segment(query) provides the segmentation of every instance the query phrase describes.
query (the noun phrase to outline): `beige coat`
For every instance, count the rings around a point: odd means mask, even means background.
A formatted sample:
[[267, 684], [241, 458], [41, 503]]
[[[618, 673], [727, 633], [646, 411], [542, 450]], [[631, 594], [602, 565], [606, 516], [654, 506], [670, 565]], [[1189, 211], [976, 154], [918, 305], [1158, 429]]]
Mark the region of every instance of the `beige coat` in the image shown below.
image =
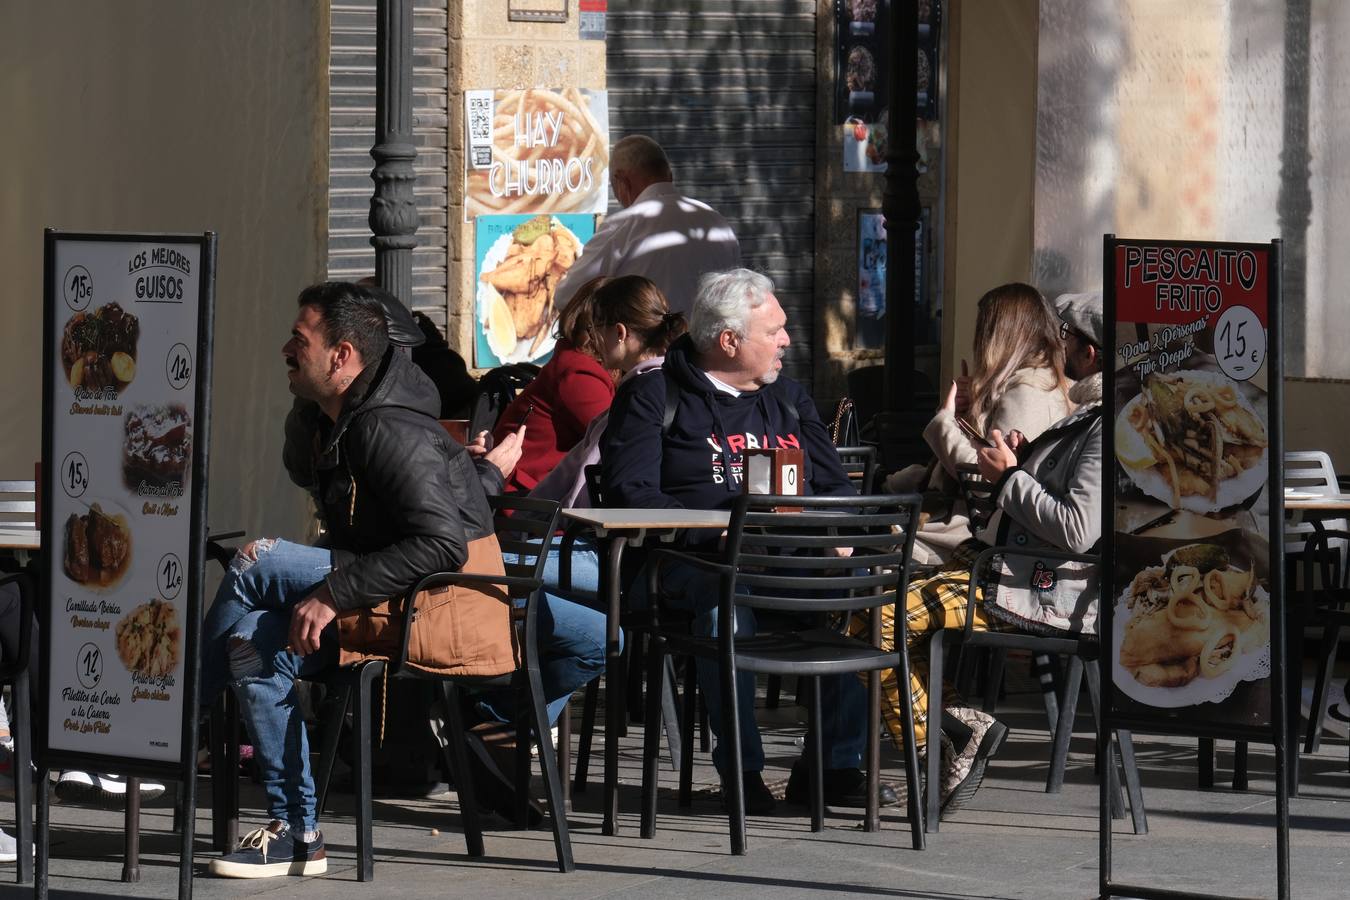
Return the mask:
[[[972, 536], [966, 511], [956, 487], [956, 474], [958, 465], [978, 463], [977, 444], [960, 429], [953, 413], [941, 409], [925, 429], [924, 436], [938, 462], [928, 486], [931, 493], [936, 490], [947, 502], [925, 503], [930, 516], [916, 537], [914, 561], [920, 565], [945, 563], [957, 545]], [[1017, 429], [1030, 441], [1072, 412], [1073, 406], [1058, 385], [1053, 370], [1048, 368], [1022, 368], [1014, 373], [1004, 394], [983, 422], [972, 423], [986, 436], [995, 428], [1004, 433]]]

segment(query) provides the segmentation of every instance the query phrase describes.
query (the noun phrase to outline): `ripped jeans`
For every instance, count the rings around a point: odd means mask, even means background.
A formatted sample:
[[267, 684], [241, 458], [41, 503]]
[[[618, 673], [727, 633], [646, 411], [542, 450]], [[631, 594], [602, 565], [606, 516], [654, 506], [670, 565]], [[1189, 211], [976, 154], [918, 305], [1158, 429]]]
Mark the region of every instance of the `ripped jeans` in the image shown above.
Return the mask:
[[307, 733], [297, 701], [295, 679], [312, 677], [337, 663], [337, 632], [335, 623], [324, 630], [320, 650], [304, 658], [287, 650], [292, 607], [310, 594], [333, 569], [330, 550], [278, 540], [259, 544], [257, 562], [236, 554], [207, 614], [203, 626], [201, 695], [202, 709], [209, 709], [224, 686], [232, 686], [252, 740], [271, 817], [302, 831], [316, 829], [315, 789], [310, 769]]

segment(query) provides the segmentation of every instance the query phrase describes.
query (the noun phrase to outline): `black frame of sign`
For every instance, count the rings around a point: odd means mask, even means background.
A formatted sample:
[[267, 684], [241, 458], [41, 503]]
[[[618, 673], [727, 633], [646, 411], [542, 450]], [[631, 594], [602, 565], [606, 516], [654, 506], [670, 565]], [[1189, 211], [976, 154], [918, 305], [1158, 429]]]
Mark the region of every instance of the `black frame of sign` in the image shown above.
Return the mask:
[[[196, 245], [201, 248], [198, 301], [192, 466], [189, 519], [189, 557], [186, 578], [183, 709], [180, 759], [175, 763], [51, 749], [48, 745], [49, 706], [46, 700], [50, 683], [52, 590], [50, 565], [40, 566], [41, 631], [40, 720], [36, 723], [34, 749], [39, 774], [35, 896], [46, 898], [49, 839], [49, 770], [67, 768], [95, 772], [113, 772], [135, 778], [143, 775], [181, 782], [181, 840], [179, 866], [179, 898], [191, 898], [195, 826], [200, 667], [200, 638], [207, 536], [207, 499], [217, 238], [215, 231], [198, 234], [70, 232], [49, 228], [44, 230], [44, 317], [42, 446], [43, 476], [40, 498], [42, 547], [56, 548], [57, 523], [53, 521], [52, 494], [55, 482], [53, 464], [54, 345], [58, 329], [56, 251], [57, 242], [140, 242], [170, 245]], [[129, 876], [124, 868], [123, 880], [138, 880], [139, 875]]]
[[[1288, 722], [1287, 651], [1285, 623], [1283, 512], [1283, 422], [1282, 415], [1281, 240], [1267, 244], [1131, 239], [1117, 239], [1113, 233], [1103, 237], [1103, 295], [1104, 321], [1111, 344], [1103, 349], [1103, 506], [1101, 572], [1102, 593], [1099, 602], [1098, 634], [1108, 649], [1113, 638], [1113, 576], [1116, 558], [1115, 398], [1116, 248], [1123, 245], [1161, 245], [1183, 247], [1258, 250], [1268, 253], [1267, 304], [1267, 366], [1268, 515], [1271, 670], [1270, 723], [1266, 728], [1118, 713], [1111, 652], [1105, 648], [1097, 659], [1103, 688], [1097, 735], [1098, 759], [1109, 759], [1110, 737], [1118, 727], [1137, 732], [1199, 737], [1202, 745], [1217, 738], [1271, 744], [1275, 754], [1277, 893], [1279, 900], [1290, 899], [1289, 840], [1289, 754], [1291, 728]], [[1201, 898], [1234, 898], [1232, 894], [1207, 894], [1119, 883], [1112, 880], [1112, 827], [1108, 778], [1100, 779], [1099, 812], [1099, 888], [1101, 897], [1135, 897], [1150, 900], [1197, 900]]]

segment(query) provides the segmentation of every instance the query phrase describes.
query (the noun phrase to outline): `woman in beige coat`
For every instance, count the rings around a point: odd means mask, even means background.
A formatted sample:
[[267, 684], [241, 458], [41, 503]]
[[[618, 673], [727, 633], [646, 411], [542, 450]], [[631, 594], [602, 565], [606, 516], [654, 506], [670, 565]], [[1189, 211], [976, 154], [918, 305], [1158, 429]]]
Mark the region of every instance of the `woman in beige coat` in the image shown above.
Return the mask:
[[[1036, 289], [1024, 283], [1009, 283], [988, 291], [979, 302], [974, 343], [975, 371], [968, 377], [964, 375], [954, 381], [944, 403], [923, 433], [937, 461], [926, 474], [929, 499], [925, 504], [927, 519], [915, 539], [915, 563], [938, 564], [947, 562], [956, 546], [971, 536], [969, 520], [957, 489], [957, 469], [961, 464], [977, 464], [977, 450], [986, 443], [984, 437], [996, 429], [1006, 434], [1017, 429], [1030, 441], [1074, 410], [1068, 395], [1072, 382], [1065, 376], [1065, 360], [1060, 319]], [[904, 489], [903, 478], [887, 484], [891, 489]]]

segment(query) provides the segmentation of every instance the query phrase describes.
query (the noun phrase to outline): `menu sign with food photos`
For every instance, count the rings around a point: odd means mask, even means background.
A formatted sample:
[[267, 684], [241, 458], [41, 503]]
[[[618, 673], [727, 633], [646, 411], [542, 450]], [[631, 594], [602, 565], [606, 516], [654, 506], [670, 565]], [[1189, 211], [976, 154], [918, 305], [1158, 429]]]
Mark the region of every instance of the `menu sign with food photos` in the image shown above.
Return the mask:
[[484, 214], [604, 213], [608, 205], [609, 139], [607, 92], [580, 88], [535, 88], [520, 90], [470, 90], [465, 92], [466, 141], [464, 206], [466, 223]]
[[1283, 660], [1276, 640], [1282, 612], [1280, 477], [1279, 361], [1277, 332], [1278, 245], [1108, 240], [1106, 254], [1106, 460], [1106, 574], [1103, 604], [1103, 667], [1112, 687], [1112, 710], [1117, 724], [1202, 735], [1234, 733], [1269, 742], [1276, 713], [1274, 674]]
[[476, 288], [474, 366], [488, 368], [510, 363], [542, 363], [552, 354], [556, 321], [560, 311], [554, 303], [555, 287], [583, 252], [595, 229], [594, 215], [481, 215], [476, 222], [475, 284]]
[[118, 762], [107, 771], [126, 771], [127, 764], [177, 766], [195, 747], [185, 747], [185, 721], [195, 729], [196, 633], [199, 627], [205, 510], [206, 402], [209, 388], [211, 283], [214, 265], [214, 235], [178, 236], [77, 235], [47, 232], [42, 548], [44, 586], [42, 658], [46, 713], [44, 752], [52, 758], [109, 757]]

